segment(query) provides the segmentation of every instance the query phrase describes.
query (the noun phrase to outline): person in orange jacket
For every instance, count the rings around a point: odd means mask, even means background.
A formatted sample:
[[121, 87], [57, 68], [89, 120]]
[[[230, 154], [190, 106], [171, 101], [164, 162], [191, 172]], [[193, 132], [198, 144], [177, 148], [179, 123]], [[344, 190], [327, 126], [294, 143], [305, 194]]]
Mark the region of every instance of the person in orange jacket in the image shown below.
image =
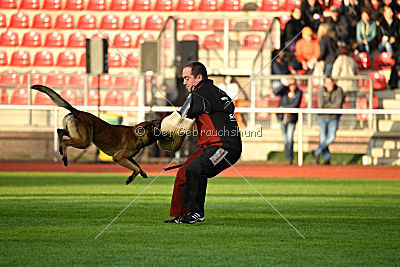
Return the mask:
[[298, 63], [294, 67], [297, 71], [302, 69], [308, 72], [312, 71], [317, 61], [317, 59], [320, 55], [320, 48], [319, 44], [317, 40], [313, 39], [313, 30], [309, 27], [305, 27], [302, 31], [302, 38], [296, 44], [295, 56]]

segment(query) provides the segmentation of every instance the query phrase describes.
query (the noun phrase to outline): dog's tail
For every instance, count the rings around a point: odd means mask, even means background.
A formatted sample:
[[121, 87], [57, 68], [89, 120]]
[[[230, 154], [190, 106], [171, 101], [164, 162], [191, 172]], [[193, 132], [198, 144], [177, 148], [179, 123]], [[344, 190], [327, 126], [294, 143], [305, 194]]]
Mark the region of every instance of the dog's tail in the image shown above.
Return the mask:
[[68, 110], [73, 114], [75, 115], [75, 114], [78, 110], [76, 109], [60, 96], [60, 95], [50, 88], [47, 87], [43, 85], [34, 85], [30, 88], [37, 90], [46, 94], [52, 99], [55, 104]]

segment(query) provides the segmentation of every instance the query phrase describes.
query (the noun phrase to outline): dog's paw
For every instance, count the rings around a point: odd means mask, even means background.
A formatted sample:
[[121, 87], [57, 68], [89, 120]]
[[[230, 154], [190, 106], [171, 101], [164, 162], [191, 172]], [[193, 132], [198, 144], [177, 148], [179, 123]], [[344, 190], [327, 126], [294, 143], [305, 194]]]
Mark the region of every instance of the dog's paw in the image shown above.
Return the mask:
[[68, 166], [68, 161], [67, 157], [63, 157], [62, 159], [64, 164], [64, 166]]
[[140, 175], [144, 178], [148, 178], [147, 174], [142, 170], [140, 171]]
[[130, 184], [133, 180], [134, 182], [134, 179], [137, 177], [135, 176], [132, 174], [132, 175], [128, 177], [126, 181], [126, 185]]

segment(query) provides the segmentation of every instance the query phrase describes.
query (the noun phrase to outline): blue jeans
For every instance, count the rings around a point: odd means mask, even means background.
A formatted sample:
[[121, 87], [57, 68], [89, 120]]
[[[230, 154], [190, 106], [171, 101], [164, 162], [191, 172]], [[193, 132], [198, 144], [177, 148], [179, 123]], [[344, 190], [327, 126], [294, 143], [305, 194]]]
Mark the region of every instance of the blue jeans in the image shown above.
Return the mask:
[[329, 145], [334, 141], [336, 136], [336, 132], [338, 128], [338, 124], [339, 120], [338, 118], [329, 119], [322, 115], [318, 115], [317, 117], [320, 131], [320, 143], [318, 147], [314, 152], [316, 156], [323, 154], [323, 160], [325, 161], [329, 161], [330, 159]]
[[281, 120], [280, 122], [282, 133], [283, 141], [285, 149], [285, 154], [286, 158], [288, 161], [292, 161], [294, 159], [293, 146], [293, 136], [296, 124], [297, 123], [290, 123], [284, 124]]
[[392, 55], [394, 51], [393, 50], [392, 46], [390, 42], [387, 42], [383, 43], [383, 42], [379, 44], [378, 50], [379, 52], [383, 52], [385, 51], [391, 53]]

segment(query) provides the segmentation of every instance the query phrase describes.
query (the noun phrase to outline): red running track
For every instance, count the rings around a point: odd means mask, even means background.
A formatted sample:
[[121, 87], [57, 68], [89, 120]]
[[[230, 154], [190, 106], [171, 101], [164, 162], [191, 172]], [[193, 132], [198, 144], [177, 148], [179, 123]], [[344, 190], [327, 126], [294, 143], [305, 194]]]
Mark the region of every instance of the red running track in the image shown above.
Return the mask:
[[[361, 166], [355, 165], [349, 166], [333, 165], [329, 166], [313, 165], [306, 165], [301, 167], [295, 166], [273, 165], [266, 164], [264, 165], [237, 164], [221, 173], [219, 176], [236, 177], [242, 175], [245, 177], [276, 177], [285, 178], [294, 177], [317, 178], [344, 178], [367, 179], [400, 179], [400, 167], [378, 166]], [[117, 173], [130, 174], [130, 171], [114, 163], [70, 163], [69, 167], [64, 167], [62, 163], [42, 162], [16, 162], [0, 161], [0, 172], [60, 172], [93, 173]], [[140, 164], [147, 174], [152, 175], [158, 175], [166, 165], [160, 164]], [[177, 169], [163, 172], [163, 175], [175, 175]]]

